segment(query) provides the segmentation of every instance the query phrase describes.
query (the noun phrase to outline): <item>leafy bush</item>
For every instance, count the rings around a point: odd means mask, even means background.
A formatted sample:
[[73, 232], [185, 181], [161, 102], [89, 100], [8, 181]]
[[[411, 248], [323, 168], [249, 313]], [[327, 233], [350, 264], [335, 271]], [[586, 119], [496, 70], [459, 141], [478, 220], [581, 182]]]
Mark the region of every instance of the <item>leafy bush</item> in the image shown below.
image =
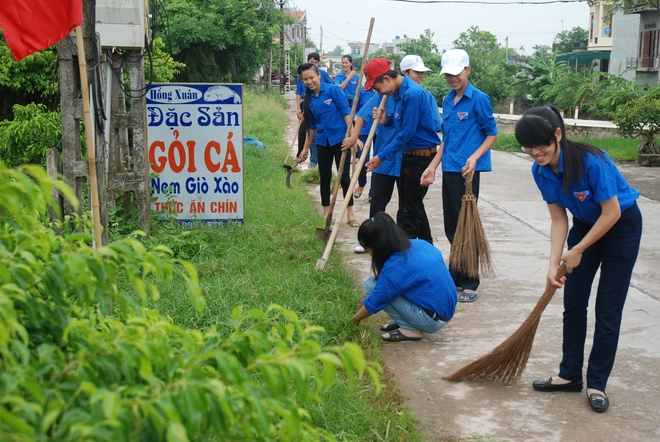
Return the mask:
[[13, 106], [14, 119], [0, 121], [0, 159], [10, 166], [15, 166], [28, 163], [45, 165], [46, 152], [48, 148], [59, 147], [62, 136], [62, 127], [60, 113], [50, 111], [42, 104], [31, 103], [25, 106], [17, 104]]
[[633, 138], [642, 138], [639, 147], [639, 152], [646, 154], [656, 154], [660, 153], [655, 142], [655, 137], [660, 131], [660, 98], [651, 95], [647, 95], [639, 99], [630, 101], [618, 107], [612, 114], [612, 120], [618, 127], [621, 134]]
[[[377, 381], [376, 368], [366, 362], [361, 350], [354, 344], [323, 348], [316, 340], [323, 329], [310, 325], [282, 307], [272, 306], [266, 311], [234, 309], [230, 319], [230, 332], [219, 333], [217, 329], [191, 330], [177, 326], [157, 311], [143, 307], [147, 301], [160, 298], [156, 283], [181, 277], [193, 305], [200, 314], [206, 305], [197, 282], [197, 272], [189, 263], [172, 258], [170, 249], [159, 245], [149, 250], [135, 237], [127, 238], [96, 250], [90, 248], [91, 236], [87, 231], [72, 232], [66, 224], [56, 226], [65, 232], [59, 237], [43, 221], [54, 186], [75, 203], [70, 187], [47, 176], [43, 169], [31, 165], [14, 171], [0, 165], [0, 440], [19, 441], [70, 440], [142, 441], [181, 441], [207, 439], [211, 434], [222, 440], [308, 440], [333, 439], [324, 431], [311, 426], [305, 406], [318, 400], [318, 393], [333, 384], [337, 368], [346, 367], [350, 381], [366, 372]], [[123, 287], [133, 287], [140, 296], [136, 298], [125, 293]], [[77, 230], [85, 228], [84, 220], [80, 220]]]

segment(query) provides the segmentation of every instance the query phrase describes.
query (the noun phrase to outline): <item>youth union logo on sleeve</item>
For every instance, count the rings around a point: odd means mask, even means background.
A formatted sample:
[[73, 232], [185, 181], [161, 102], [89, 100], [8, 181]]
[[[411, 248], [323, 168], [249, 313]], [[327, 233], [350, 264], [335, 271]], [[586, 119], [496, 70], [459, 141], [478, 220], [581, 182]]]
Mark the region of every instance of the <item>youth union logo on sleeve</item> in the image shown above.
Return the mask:
[[324, 102], [326, 105], [330, 105], [332, 103], [332, 99], [327, 99], [329, 100], [325, 100]]
[[457, 114], [460, 120], [461, 120], [465, 119], [468, 115], [470, 113], [466, 112], [457, 112]]
[[579, 191], [574, 192], [574, 196], [580, 201], [583, 202], [589, 194], [589, 193], [588, 189], [587, 191]]

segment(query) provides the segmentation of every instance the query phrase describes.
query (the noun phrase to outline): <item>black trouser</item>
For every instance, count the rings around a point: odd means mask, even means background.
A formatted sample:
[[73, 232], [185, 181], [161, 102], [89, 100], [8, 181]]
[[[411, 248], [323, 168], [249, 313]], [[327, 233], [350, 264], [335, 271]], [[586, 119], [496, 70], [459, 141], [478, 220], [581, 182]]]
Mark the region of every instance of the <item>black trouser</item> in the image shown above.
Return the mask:
[[423, 200], [429, 188], [420, 184], [421, 177], [423, 173], [430, 164], [436, 154], [434, 152], [429, 156], [418, 156], [403, 153], [401, 172], [401, 184], [399, 198], [403, 198], [403, 218], [401, 226], [411, 239], [416, 238], [425, 240], [433, 244], [430, 228], [423, 201]]
[[403, 202], [401, 186], [399, 177], [381, 174], [372, 171], [371, 192], [371, 197], [372, 197], [369, 216], [372, 217], [377, 213], [386, 211], [387, 206], [391, 199], [395, 185], [396, 185], [399, 197], [399, 203], [396, 218], [397, 225], [401, 226], [403, 221]]
[[[443, 172], [442, 179], [442, 189], [443, 209], [444, 227], [446, 236], [451, 245], [453, 241], [459, 219], [459, 216], [462, 204], [462, 198], [465, 193], [465, 180], [460, 172]], [[456, 286], [465, 289], [472, 290], [476, 290], [480, 284], [479, 279], [470, 278], [467, 274], [453, 270], [450, 266], [449, 270]], [[472, 181], [472, 191], [477, 201], [479, 194], [480, 172], [475, 172]]]
[[[583, 252], [581, 262], [567, 277], [564, 288], [563, 339], [563, 357], [560, 366], [559, 376], [568, 380], [582, 380], [585, 343], [588, 321], [587, 310], [596, 272], [600, 267], [600, 278], [597, 289], [595, 307], [595, 331], [586, 374], [587, 388], [605, 391], [608, 379], [613, 366], [617, 349], [623, 309], [639, 249], [642, 230], [642, 218], [637, 203], [622, 213], [616, 224], [602, 237]], [[568, 235], [567, 243], [569, 250], [580, 242], [594, 226], [573, 218], [573, 225]]]
[[[332, 162], [334, 157], [335, 164], [338, 170], [340, 164], [342, 152], [341, 149], [341, 143], [331, 146], [327, 146], [317, 145], [318, 153], [318, 166], [320, 177], [320, 190], [322, 206], [326, 207], [330, 205], [332, 170]], [[350, 167], [348, 153], [340, 181], [345, 199], [350, 183], [350, 175], [349, 171]], [[353, 199], [350, 195], [349, 207], [353, 205]]]

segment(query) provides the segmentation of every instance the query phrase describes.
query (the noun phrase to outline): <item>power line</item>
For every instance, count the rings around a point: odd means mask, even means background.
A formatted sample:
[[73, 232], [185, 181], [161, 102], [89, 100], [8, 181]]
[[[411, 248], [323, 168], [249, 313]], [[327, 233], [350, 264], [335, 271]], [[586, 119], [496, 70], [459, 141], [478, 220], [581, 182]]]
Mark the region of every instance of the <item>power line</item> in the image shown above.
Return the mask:
[[590, 1], [588, 0], [555, 0], [533, 1], [505, 1], [501, 2], [497, 1], [486, 1], [464, 0], [387, 0], [390, 1], [408, 3], [431, 4], [474, 4], [497, 5], [539, 5], [559, 3], [582, 3]]

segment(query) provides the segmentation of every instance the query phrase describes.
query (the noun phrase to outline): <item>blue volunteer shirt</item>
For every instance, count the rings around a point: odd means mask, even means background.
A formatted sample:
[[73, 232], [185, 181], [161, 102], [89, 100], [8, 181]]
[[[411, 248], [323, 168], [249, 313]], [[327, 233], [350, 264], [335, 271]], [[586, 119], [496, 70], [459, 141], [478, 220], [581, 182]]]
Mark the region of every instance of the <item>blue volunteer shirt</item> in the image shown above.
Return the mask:
[[[402, 150], [399, 150], [397, 154], [393, 157], [382, 161], [378, 168], [374, 169], [372, 173], [375, 173], [397, 177], [400, 176], [400, 172], [402, 160]], [[378, 125], [376, 132], [377, 137], [374, 144], [373, 151], [374, 156], [379, 155], [382, 147], [390, 142], [396, 135], [396, 128], [392, 125], [388, 126]], [[383, 97], [375, 93], [370, 100], [359, 111], [358, 116], [364, 120], [364, 126], [370, 129], [373, 122], [372, 114], [374, 107], [378, 108]], [[394, 101], [389, 97], [386, 103], [385, 108], [387, 114], [394, 114]]]
[[424, 89], [427, 95], [427, 98], [431, 107], [433, 116], [434, 126], [436, 132], [442, 132], [442, 123], [443, 121], [440, 115], [438, 106], [437, 101], [433, 95], [428, 91]]
[[316, 129], [316, 141], [318, 146], [334, 145], [342, 142], [345, 137], [347, 128], [344, 117], [351, 114], [351, 110], [341, 88], [335, 85], [321, 82], [319, 94], [311, 93], [309, 129]]
[[382, 268], [374, 289], [371, 295], [365, 299], [364, 306], [371, 314], [375, 314], [393, 302], [398, 296], [403, 296], [419, 307], [432, 311], [443, 317], [451, 319], [455, 311], [457, 300], [455, 284], [444, 262], [441, 252], [425, 240], [412, 239], [409, 250], [392, 254]]
[[387, 115], [387, 125], [393, 124], [397, 132], [395, 137], [390, 142], [383, 146], [378, 156], [383, 161], [394, 157], [399, 151], [425, 149], [440, 145], [440, 139], [435, 129], [433, 110], [426, 91], [404, 75], [400, 89], [393, 94], [388, 100], [394, 101], [394, 113]]
[[[349, 101], [354, 99], [355, 94], [359, 78], [358, 74], [350, 80], [343, 90], [346, 96]], [[346, 79], [347, 75], [342, 71], [335, 75], [335, 79], [334, 83], [338, 85], [342, 84]]]
[[[358, 103], [356, 109], [356, 114], [359, 115], [360, 111], [369, 103], [373, 96], [378, 96], [374, 90], [365, 91], [363, 86], [358, 99]], [[360, 135], [368, 136], [371, 128], [371, 125], [364, 124], [359, 134]], [[373, 108], [366, 109], [371, 113]], [[378, 105], [376, 103], [376, 108]]]
[[[473, 86], [470, 82], [459, 102], [454, 105], [456, 91], [450, 91], [443, 103], [443, 114], [444, 120], [442, 126], [444, 145], [442, 161], [442, 172], [461, 172], [467, 160], [481, 145], [487, 136], [497, 135], [498, 131], [489, 96]], [[477, 161], [475, 171], [486, 172], [492, 170], [490, 149]]]
[[[305, 98], [306, 87], [300, 77], [301, 76], [297, 76], [296, 89], [295, 94], [301, 96], [303, 100]], [[332, 84], [333, 82], [329, 75], [326, 71], [319, 69], [320, 74], [321, 78], [321, 82], [328, 83]]]
[[564, 193], [564, 168], [563, 151], [560, 151], [559, 167], [557, 175], [553, 172], [551, 166], [541, 166], [536, 162], [532, 167], [533, 176], [545, 202], [549, 204], [556, 204], [570, 211], [573, 216], [583, 222], [593, 224], [600, 217], [602, 210], [600, 204], [617, 195], [620, 208], [622, 213], [633, 205], [640, 194], [637, 190], [629, 186], [614, 163], [606, 153], [604, 158], [588, 153], [583, 158], [584, 173], [577, 182], [571, 184], [568, 193]]

